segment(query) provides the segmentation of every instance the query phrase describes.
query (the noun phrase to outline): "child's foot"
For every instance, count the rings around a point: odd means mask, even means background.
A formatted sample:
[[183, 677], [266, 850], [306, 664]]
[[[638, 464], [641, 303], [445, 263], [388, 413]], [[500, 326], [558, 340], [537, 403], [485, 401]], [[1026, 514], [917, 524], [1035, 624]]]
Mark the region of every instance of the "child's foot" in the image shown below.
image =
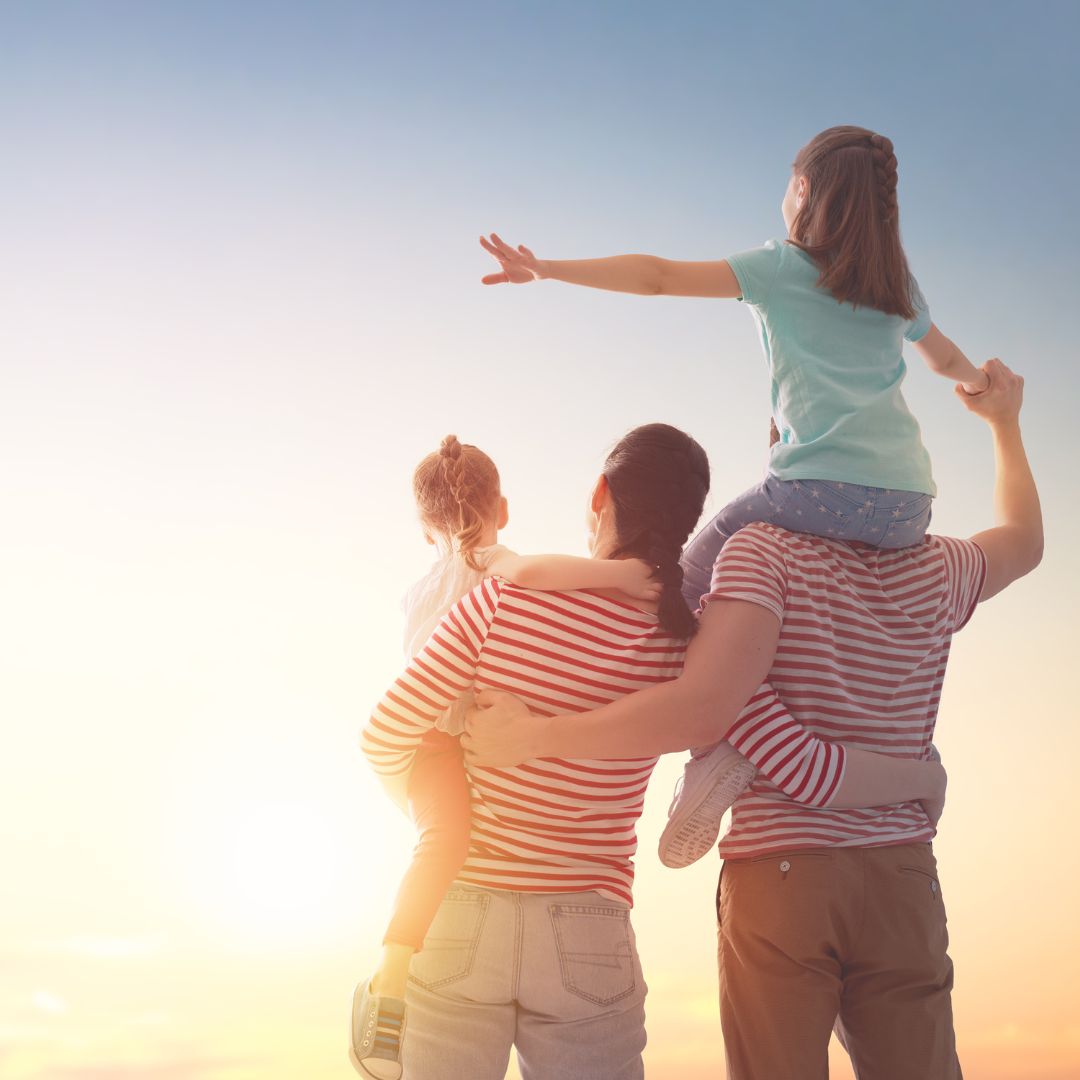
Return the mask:
[[405, 1030], [405, 1004], [403, 1000], [376, 994], [370, 990], [370, 981], [357, 985], [353, 1001], [349, 1054], [351, 1062], [360, 1075], [371, 1080], [399, 1080], [402, 1075], [401, 1048]]
[[662, 863], [673, 868], [685, 867], [698, 860], [711, 849], [717, 838], [723, 814], [750, 783], [756, 772], [755, 767], [726, 742], [721, 742], [711, 749], [690, 759], [685, 766], [668, 813], [669, 821], [659, 841], [659, 853]]

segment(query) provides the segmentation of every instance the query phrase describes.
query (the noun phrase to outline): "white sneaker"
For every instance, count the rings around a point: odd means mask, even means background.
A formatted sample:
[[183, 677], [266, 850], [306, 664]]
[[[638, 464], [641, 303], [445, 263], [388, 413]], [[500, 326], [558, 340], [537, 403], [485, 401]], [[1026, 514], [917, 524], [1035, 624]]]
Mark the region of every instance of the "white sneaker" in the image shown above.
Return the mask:
[[370, 981], [366, 980], [355, 988], [351, 1018], [349, 1055], [352, 1065], [365, 1080], [400, 1080], [402, 1073], [400, 1058], [401, 1045], [405, 1031], [405, 1001], [376, 994], [370, 990]]
[[756, 773], [755, 767], [726, 742], [720, 742], [710, 750], [689, 760], [679, 781], [668, 813], [669, 821], [659, 840], [659, 856], [665, 866], [676, 868], [688, 866], [706, 854], [716, 842], [723, 815], [749, 785]]

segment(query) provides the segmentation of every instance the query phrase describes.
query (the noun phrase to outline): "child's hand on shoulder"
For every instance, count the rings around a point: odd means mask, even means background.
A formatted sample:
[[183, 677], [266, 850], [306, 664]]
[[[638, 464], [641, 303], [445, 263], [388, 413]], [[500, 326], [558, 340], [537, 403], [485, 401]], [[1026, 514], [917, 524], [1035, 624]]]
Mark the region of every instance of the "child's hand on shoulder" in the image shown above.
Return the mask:
[[664, 585], [654, 577], [654, 568], [643, 559], [631, 559], [619, 560], [619, 576], [618, 589], [635, 599], [653, 602], [659, 601]]

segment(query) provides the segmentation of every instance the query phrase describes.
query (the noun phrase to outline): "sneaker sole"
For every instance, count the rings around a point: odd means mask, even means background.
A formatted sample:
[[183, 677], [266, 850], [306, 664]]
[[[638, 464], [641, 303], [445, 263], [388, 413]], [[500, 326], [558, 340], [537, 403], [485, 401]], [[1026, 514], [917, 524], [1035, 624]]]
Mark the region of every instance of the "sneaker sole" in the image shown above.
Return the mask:
[[743, 761], [729, 767], [712, 786], [701, 785], [702, 795], [697, 801], [686, 803], [669, 821], [659, 840], [659, 856], [662, 863], [670, 868], [683, 868], [697, 861], [711, 850], [717, 839], [722, 818], [737, 796], [743, 792], [755, 775], [756, 769], [749, 761]]

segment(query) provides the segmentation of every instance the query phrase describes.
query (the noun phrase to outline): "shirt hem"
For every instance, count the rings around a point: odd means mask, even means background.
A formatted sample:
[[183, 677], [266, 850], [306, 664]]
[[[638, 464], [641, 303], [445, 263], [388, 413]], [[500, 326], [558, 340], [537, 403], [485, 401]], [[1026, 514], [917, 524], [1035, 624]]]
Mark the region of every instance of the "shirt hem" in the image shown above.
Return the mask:
[[903, 476], [892, 478], [892, 482], [882, 483], [882, 477], [842, 470], [796, 465], [777, 468], [770, 464], [768, 473], [781, 481], [794, 480], [816, 480], [852, 484], [884, 490], [909, 492], [936, 498], [937, 488], [933, 480], [911, 476]]
[[748, 851], [741, 851], [736, 854], [724, 854], [723, 843], [717, 848], [721, 858], [725, 861], [739, 862], [754, 859], [760, 856], [791, 852], [853, 848], [873, 848], [898, 846], [914, 843], [930, 843], [935, 835], [935, 830], [925, 829], [910, 835], [885, 839], [875, 842], [862, 837], [830, 844], [785, 843], [781, 841]]

